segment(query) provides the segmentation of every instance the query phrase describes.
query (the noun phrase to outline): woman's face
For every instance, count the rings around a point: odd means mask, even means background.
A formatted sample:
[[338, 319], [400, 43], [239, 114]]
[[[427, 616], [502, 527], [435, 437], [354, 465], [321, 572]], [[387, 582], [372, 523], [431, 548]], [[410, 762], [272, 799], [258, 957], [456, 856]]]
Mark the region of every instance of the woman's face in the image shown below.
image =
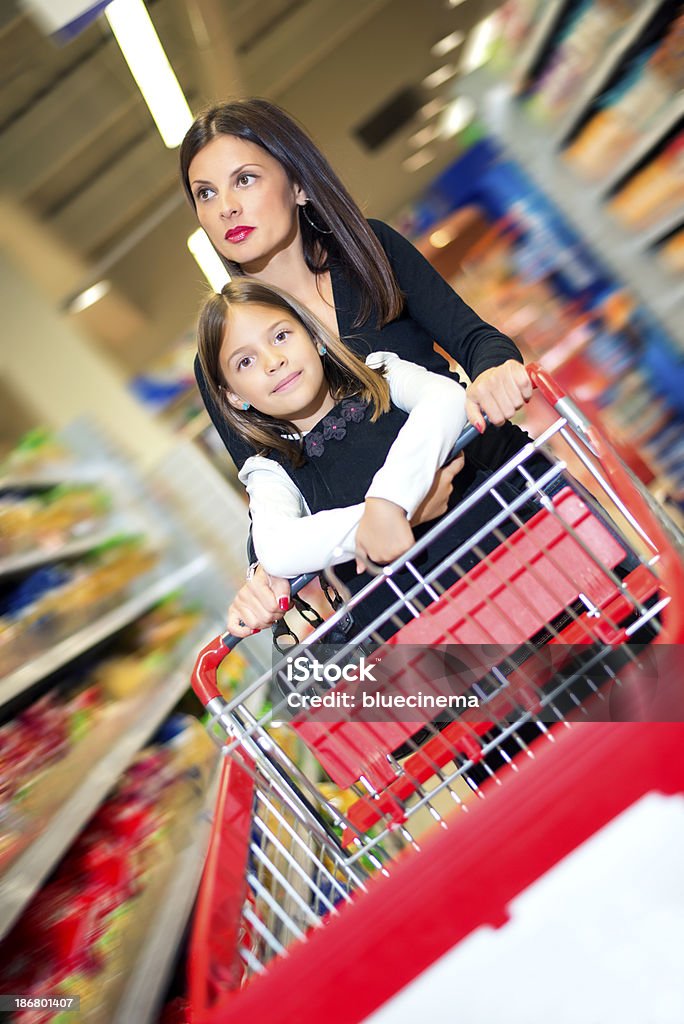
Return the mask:
[[264, 149], [256, 144], [230, 135], [218, 135], [194, 157], [189, 166], [188, 177], [199, 221], [218, 252], [227, 259], [240, 264], [247, 273], [257, 273], [266, 267], [274, 255], [300, 242], [297, 205], [303, 205], [307, 197], [301, 188], [290, 181], [281, 164]]
[[334, 406], [323, 370], [321, 358], [311, 337], [298, 319], [282, 309], [254, 303], [232, 305], [227, 316], [219, 358], [220, 367], [228, 389], [228, 399], [238, 410], [245, 401], [262, 413], [292, 422], [300, 431], [308, 430]]

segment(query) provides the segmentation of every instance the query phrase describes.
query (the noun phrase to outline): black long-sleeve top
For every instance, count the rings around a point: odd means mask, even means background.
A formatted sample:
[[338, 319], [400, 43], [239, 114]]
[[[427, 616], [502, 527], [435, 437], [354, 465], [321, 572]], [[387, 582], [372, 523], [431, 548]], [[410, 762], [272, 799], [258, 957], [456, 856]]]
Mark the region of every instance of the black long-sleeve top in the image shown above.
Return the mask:
[[[352, 326], [360, 310], [361, 296], [358, 284], [338, 261], [331, 260], [331, 281], [341, 339], [363, 359], [373, 351], [391, 351], [434, 372], [448, 374], [449, 370], [444, 358], [434, 350], [434, 341], [456, 359], [472, 380], [485, 370], [511, 359], [522, 360], [519, 350], [509, 338], [484, 321], [467, 305], [411, 243], [384, 222], [368, 220], [385, 251], [405, 299], [404, 308], [398, 318], [379, 329], [371, 319], [359, 327]], [[518, 428], [506, 423], [502, 428], [489, 427], [483, 436], [472, 443], [467, 450], [467, 461], [477, 468], [492, 469], [500, 465], [527, 441], [527, 436]], [[208, 413], [238, 469], [254, 451], [248, 443], [229, 429], [220, 411], [213, 403], [197, 358], [194, 373]]]

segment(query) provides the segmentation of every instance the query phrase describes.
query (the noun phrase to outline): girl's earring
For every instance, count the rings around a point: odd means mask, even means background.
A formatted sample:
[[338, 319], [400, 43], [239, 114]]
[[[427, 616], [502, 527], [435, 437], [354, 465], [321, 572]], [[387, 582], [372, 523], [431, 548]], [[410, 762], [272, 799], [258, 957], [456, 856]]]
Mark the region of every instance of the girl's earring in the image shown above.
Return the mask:
[[326, 355], [327, 353], [327, 347], [323, 344], [319, 347], [318, 351], [320, 356], [322, 357]]
[[244, 400], [241, 404], [241, 409], [244, 411], [248, 411], [251, 406], [249, 402]]

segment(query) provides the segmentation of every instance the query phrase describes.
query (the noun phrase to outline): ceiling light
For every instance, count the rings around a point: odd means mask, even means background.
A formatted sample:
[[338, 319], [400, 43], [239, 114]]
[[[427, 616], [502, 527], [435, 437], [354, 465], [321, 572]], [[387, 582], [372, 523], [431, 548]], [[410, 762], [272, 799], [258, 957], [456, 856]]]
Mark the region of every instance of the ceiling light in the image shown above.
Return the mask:
[[446, 0], [445, 6], [450, 9], [453, 9], [461, 5], [466, 0]]
[[422, 128], [409, 138], [409, 144], [415, 148], [421, 148], [439, 136], [441, 132], [439, 124], [432, 124]]
[[464, 33], [460, 31], [455, 31], [441, 39], [431, 47], [431, 52], [434, 56], [443, 57], [462, 43], [465, 37]]
[[445, 99], [439, 98], [435, 98], [422, 107], [419, 112], [422, 119], [427, 121], [438, 114], [445, 109], [447, 102]]
[[476, 111], [476, 106], [473, 100], [467, 96], [463, 96], [458, 98], [449, 104], [441, 120], [440, 127], [440, 132], [445, 139], [451, 137], [462, 131], [472, 121]]
[[123, 55], [144, 98], [166, 146], [172, 149], [180, 144], [193, 119], [192, 114], [176, 77], [171, 67], [142, 0], [114, 0], [105, 8], [105, 14]]
[[402, 165], [404, 169], [410, 172], [415, 172], [433, 160], [436, 155], [434, 151], [427, 148], [424, 148], [404, 160]]
[[454, 65], [446, 64], [436, 70], [426, 77], [422, 83], [425, 88], [435, 88], [442, 84], [457, 73], [457, 69]]
[[491, 45], [496, 35], [496, 15], [492, 14], [479, 23], [470, 33], [464, 46], [459, 69], [464, 75], [476, 70], [489, 60]]
[[230, 280], [230, 276], [216, 251], [213, 247], [208, 237], [202, 228], [198, 228], [187, 238], [187, 246], [210, 285], [216, 292], [220, 292], [223, 286]]
[[429, 241], [432, 246], [436, 248], [444, 248], [452, 242], [454, 237], [450, 232], [444, 229], [438, 229], [429, 236]]
[[110, 290], [110, 282], [107, 280], [100, 280], [91, 286], [80, 292], [67, 302], [65, 307], [67, 312], [73, 314], [79, 313], [93, 305], [107, 294]]

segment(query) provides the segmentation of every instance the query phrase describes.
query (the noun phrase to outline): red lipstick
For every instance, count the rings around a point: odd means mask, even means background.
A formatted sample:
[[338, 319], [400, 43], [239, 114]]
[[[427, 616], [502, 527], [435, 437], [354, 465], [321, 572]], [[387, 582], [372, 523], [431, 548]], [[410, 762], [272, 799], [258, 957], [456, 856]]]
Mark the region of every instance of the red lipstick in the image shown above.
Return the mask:
[[236, 244], [240, 243], [246, 240], [255, 229], [253, 227], [240, 225], [230, 229], [225, 233], [224, 237], [226, 241]]

